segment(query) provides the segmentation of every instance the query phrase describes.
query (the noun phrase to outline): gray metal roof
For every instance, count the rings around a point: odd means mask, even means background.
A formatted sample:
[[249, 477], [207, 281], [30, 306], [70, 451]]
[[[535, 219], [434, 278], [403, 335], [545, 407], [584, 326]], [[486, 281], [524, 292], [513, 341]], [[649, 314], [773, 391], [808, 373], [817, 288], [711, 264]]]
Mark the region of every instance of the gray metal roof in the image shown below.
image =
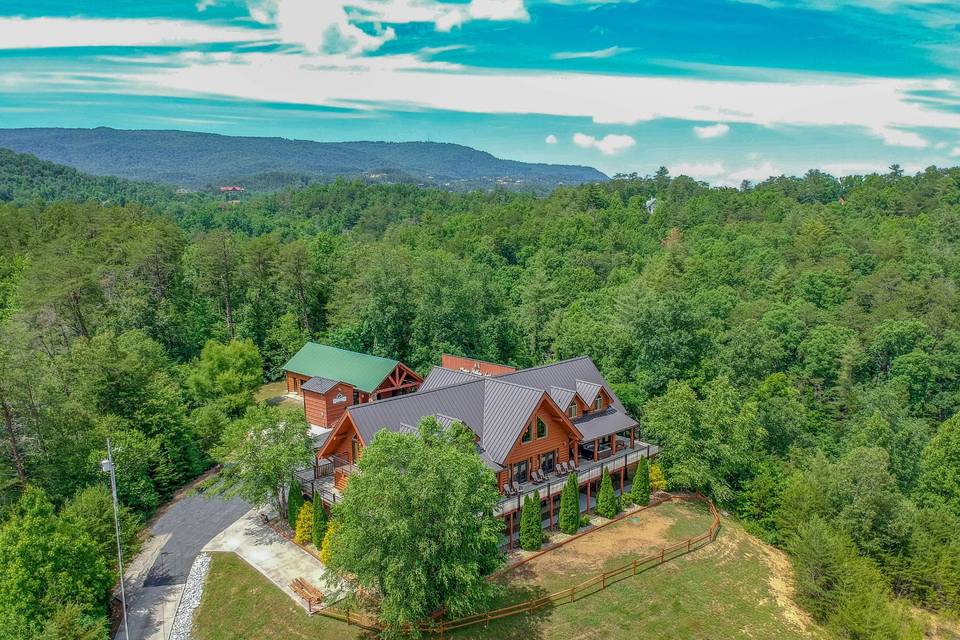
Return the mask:
[[637, 425], [636, 421], [631, 418], [626, 414], [612, 407], [598, 413], [589, 413], [579, 418], [572, 420], [574, 424], [583, 435], [584, 440], [590, 440], [628, 429]]
[[[491, 468], [499, 469], [515, 443], [530, 416], [547, 392], [564, 412], [579, 385], [594, 398], [602, 385], [613, 400], [608, 411], [573, 421], [586, 440], [628, 428], [637, 424], [626, 413], [618, 398], [606, 384], [593, 362], [587, 356], [497, 376], [480, 376], [434, 367], [418, 392], [348, 407], [347, 411], [364, 441], [369, 444], [378, 431], [385, 429], [392, 431], [410, 431], [423, 417], [436, 416], [441, 423], [446, 425], [455, 420], [462, 422], [478, 436], [481, 456]], [[588, 431], [584, 433], [579, 424], [584, 424]]]
[[338, 384], [339, 381], [317, 376], [309, 378], [309, 380], [301, 385], [301, 389], [324, 394]]
[[453, 370], [438, 366], [433, 366], [430, 372], [419, 387], [419, 391], [429, 391], [434, 389], [475, 380], [481, 376], [465, 372]]
[[547, 391], [551, 397], [562, 410], [566, 411], [576, 394], [576, 392], [570, 389], [565, 389], [553, 386]]
[[497, 379], [547, 390], [552, 386], [564, 389], [578, 389], [578, 381], [602, 386], [612, 399], [612, 405], [618, 410], [625, 413], [624, 407], [598, 370], [592, 360], [587, 356], [582, 356], [573, 359], [552, 363], [497, 376]]
[[597, 383], [577, 379], [576, 382], [576, 389], [577, 393], [587, 405], [591, 405], [601, 389], [602, 385]]

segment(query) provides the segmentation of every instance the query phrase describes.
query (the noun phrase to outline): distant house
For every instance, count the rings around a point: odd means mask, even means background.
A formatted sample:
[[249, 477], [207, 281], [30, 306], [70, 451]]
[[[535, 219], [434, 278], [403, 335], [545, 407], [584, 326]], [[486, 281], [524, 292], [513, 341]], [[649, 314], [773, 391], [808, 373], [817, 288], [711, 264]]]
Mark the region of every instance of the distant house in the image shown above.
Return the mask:
[[388, 398], [416, 391], [423, 379], [408, 367], [396, 360], [341, 349], [308, 341], [284, 366], [287, 391], [303, 398], [307, 421], [312, 427], [331, 428], [343, 414], [347, 407], [378, 399]]
[[465, 357], [446, 354], [442, 354], [441, 359], [441, 368], [450, 370], [477, 374], [480, 375], [500, 375], [517, 371], [514, 367]]
[[511, 541], [523, 496], [540, 491], [544, 520], [553, 523], [559, 508], [559, 493], [572, 464], [585, 497], [582, 506], [592, 505], [604, 467], [612, 473], [620, 493], [624, 490], [628, 471], [641, 459], [657, 454], [658, 448], [640, 441], [638, 427], [589, 357], [582, 357], [524, 370], [445, 355], [443, 362], [458, 367], [434, 367], [414, 394], [346, 407], [318, 451], [311, 487], [320, 489], [325, 501], [335, 501], [353, 473], [358, 473], [356, 462], [379, 431], [415, 432], [420, 419], [433, 416], [444, 426], [460, 421], [475, 434], [477, 452], [496, 477], [497, 485], [503, 496], [495, 514], [505, 518]]

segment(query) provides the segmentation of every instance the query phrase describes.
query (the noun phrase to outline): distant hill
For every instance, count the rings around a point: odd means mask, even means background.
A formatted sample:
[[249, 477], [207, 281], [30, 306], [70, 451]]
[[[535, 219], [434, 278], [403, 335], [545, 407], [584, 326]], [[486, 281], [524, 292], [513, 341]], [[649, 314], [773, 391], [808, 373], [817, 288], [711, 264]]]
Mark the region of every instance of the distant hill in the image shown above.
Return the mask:
[[0, 203], [11, 202], [21, 204], [36, 200], [48, 201], [71, 200], [79, 201], [94, 200], [104, 204], [124, 204], [128, 201], [135, 201], [147, 204], [156, 204], [172, 197], [175, 193], [171, 187], [127, 180], [108, 176], [93, 176], [69, 167], [41, 160], [32, 155], [17, 153], [8, 149], [0, 148]]
[[559, 185], [607, 180], [607, 176], [594, 168], [582, 166], [538, 164], [499, 159], [488, 153], [456, 144], [425, 142], [353, 142], [327, 143], [279, 138], [241, 137], [171, 130], [145, 130], [30, 128], [26, 129], [0, 129], [0, 146], [33, 154], [42, 159], [68, 165], [89, 173], [165, 183], [192, 189], [235, 183], [260, 189], [330, 180], [340, 176], [361, 177], [371, 182], [416, 182], [456, 190], [499, 187], [541, 190]]

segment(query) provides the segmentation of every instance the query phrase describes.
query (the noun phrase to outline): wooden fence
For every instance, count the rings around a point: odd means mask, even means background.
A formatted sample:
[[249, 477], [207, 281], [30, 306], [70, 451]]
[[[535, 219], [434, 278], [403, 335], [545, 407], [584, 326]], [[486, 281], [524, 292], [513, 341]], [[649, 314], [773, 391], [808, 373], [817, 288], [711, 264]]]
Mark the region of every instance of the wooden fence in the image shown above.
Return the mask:
[[[669, 500], [696, 500], [707, 502], [712, 518], [711, 523], [707, 531], [669, 546], [660, 548], [658, 552], [634, 560], [617, 568], [595, 575], [569, 588], [544, 596], [531, 599], [505, 607], [455, 619], [421, 624], [417, 627], [420, 632], [439, 634], [441, 638], [449, 631], [533, 611], [547, 606], [573, 603], [621, 581], [688, 553], [703, 546], [713, 540], [720, 526], [719, 513], [711, 500], [698, 493], [691, 495], [674, 495]], [[347, 610], [341, 611], [327, 608], [319, 611], [322, 615], [373, 631], [382, 631], [384, 626], [371, 616]], [[629, 517], [634, 512], [623, 515]], [[518, 565], [513, 565], [508, 571]], [[592, 533], [595, 529], [584, 534]]]

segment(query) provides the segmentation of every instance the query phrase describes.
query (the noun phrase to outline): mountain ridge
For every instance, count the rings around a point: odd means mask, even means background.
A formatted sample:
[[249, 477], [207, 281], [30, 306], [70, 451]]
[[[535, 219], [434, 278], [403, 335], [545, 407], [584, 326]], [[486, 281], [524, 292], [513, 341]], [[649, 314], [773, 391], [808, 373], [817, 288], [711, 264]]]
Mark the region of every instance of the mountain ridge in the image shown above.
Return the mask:
[[439, 142], [386, 142], [378, 141], [322, 142], [274, 137], [252, 137], [177, 130], [128, 130], [100, 127], [92, 129], [51, 128], [0, 129], [0, 146], [96, 175], [108, 175], [132, 180], [158, 182], [186, 188], [199, 189], [230, 183], [257, 182], [255, 176], [288, 174], [293, 181], [325, 181], [340, 177], [361, 177], [373, 182], [412, 182], [456, 190], [501, 188], [538, 189], [605, 180], [609, 177], [593, 167], [523, 162], [498, 158], [487, 152], [455, 143]]

